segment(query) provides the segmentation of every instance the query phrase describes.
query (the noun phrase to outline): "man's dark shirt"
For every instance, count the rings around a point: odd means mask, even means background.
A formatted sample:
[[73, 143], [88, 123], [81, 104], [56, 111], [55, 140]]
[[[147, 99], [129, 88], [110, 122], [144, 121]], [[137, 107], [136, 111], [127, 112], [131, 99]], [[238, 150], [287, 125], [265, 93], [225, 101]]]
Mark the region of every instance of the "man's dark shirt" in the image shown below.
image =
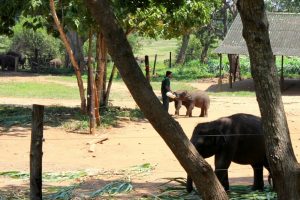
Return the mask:
[[169, 77], [164, 77], [164, 78], [161, 85], [161, 92], [163, 96], [166, 96], [166, 93], [170, 90], [167, 90], [166, 86], [170, 88], [170, 81]]

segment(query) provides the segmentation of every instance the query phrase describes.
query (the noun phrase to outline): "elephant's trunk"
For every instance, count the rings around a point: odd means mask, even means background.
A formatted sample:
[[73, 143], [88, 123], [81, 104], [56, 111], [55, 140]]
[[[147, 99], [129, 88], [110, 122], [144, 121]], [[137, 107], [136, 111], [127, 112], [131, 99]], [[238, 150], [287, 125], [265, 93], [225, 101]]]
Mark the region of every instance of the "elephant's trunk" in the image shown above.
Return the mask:
[[188, 193], [192, 192], [193, 188], [193, 183], [192, 179], [190, 175], [187, 175], [187, 178], [186, 189]]

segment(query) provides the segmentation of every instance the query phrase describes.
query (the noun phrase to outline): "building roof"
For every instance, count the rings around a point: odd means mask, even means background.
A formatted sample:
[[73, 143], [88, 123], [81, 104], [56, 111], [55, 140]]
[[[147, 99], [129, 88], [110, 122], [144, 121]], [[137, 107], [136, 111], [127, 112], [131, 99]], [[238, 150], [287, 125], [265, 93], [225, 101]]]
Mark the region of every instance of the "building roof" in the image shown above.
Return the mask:
[[[267, 13], [267, 17], [269, 22], [269, 31], [272, 50], [274, 55], [293, 56], [300, 56], [300, 14], [284, 13]], [[219, 47], [214, 50], [215, 53], [224, 54], [235, 54], [248, 55], [247, 47], [244, 39], [242, 36], [242, 28], [243, 28], [240, 16], [237, 15], [230, 28], [225, 38], [222, 42]]]

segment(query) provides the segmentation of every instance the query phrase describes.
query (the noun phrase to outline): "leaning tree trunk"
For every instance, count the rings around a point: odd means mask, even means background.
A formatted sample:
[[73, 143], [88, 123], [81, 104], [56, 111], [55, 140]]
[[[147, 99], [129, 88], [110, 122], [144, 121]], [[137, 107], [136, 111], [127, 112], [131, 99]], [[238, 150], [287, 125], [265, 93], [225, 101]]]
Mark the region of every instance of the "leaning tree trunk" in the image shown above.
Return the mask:
[[185, 60], [186, 54], [186, 50], [187, 50], [190, 37], [190, 34], [186, 33], [187, 34], [184, 34], [182, 38], [182, 42], [180, 50], [176, 60], [176, 64], [183, 64]]
[[68, 53], [75, 71], [76, 76], [77, 80], [77, 84], [78, 84], [81, 101], [81, 108], [82, 112], [86, 112], [86, 101], [84, 91], [84, 87], [83, 82], [81, 76], [80, 70], [77, 62], [76, 61], [72, 52], [72, 49], [70, 48], [70, 44], [64, 32], [56, 13], [55, 7], [54, 0], [50, 0], [49, 2], [52, 15], [57, 28], [60, 34], [61, 39], [63, 42]]
[[86, 0], [87, 5], [92, 15], [101, 28], [109, 53], [112, 57], [125, 83], [136, 102], [154, 128], [161, 136], [177, 158], [185, 170], [190, 174], [203, 198], [211, 200], [220, 199], [228, 199], [227, 195], [214, 173], [211, 167], [199, 154], [195, 148], [188, 139], [180, 126], [163, 108], [161, 103], [154, 93], [149, 83], [145, 78], [140, 68], [135, 59], [131, 48], [122, 29], [118, 24], [116, 19], [110, 6], [109, 0]]
[[243, 25], [243, 36], [246, 41], [250, 57], [251, 71], [254, 81], [257, 98], [262, 118], [263, 129], [266, 140], [266, 147], [268, 159], [271, 169], [271, 173], [275, 184], [275, 188], [278, 194], [278, 199], [285, 200], [300, 199], [300, 169], [293, 151], [286, 117], [282, 101], [277, 72], [275, 65], [269, 37], [269, 26], [265, 10], [264, 1], [262, 0], [238, 0], [238, 9], [240, 13]]

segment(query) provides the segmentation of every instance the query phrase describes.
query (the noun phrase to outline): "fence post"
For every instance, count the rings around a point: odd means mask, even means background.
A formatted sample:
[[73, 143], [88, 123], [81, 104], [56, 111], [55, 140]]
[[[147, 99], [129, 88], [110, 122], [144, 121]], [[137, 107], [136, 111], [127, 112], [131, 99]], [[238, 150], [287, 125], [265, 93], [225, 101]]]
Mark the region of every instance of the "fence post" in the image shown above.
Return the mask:
[[149, 62], [149, 58], [147, 54], [145, 57], [145, 68], [146, 74], [146, 78], [150, 83], [150, 71]]
[[169, 54], [169, 68], [173, 67], [171, 65], [171, 51]]
[[30, 158], [30, 200], [42, 200], [42, 158], [43, 152], [42, 153], [43, 132], [43, 122], [44, 110], [44, 106], [40, 105], [35, 105], [34, 103], [33, 107], [32, 116], [32, 126], [31, 137]]
[[155, 57], [153, 67], [153, 75], [155, 75], [155, 70], [157, 58], [157, 54], [155, 54]]

